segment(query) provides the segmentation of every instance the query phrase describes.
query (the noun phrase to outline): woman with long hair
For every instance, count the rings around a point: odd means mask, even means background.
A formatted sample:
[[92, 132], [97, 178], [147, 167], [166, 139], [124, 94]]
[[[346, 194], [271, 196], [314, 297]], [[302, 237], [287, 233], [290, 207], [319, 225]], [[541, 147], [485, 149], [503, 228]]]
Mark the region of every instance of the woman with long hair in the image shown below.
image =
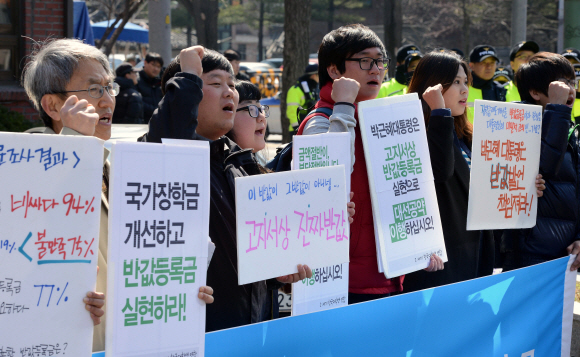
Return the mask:
[[437, 51], [428, 54], [420, 60], [409, 86], [409, 93], [417, 93], [422, 103], [432, 168], [448, 259], [444, 270], [428, 273], [420, 271], [407, 275], [405, 279], [405, 290], [409, 292], [462, 281], [492, 274], [494, 265], [494, 239], [492, 231], [466, 231], [471, 162], [471, 154], [473, 127], [467, 118], [466, 110], [469, 87], [472, 78], [467, 65], [457, 54], [449, 51]]

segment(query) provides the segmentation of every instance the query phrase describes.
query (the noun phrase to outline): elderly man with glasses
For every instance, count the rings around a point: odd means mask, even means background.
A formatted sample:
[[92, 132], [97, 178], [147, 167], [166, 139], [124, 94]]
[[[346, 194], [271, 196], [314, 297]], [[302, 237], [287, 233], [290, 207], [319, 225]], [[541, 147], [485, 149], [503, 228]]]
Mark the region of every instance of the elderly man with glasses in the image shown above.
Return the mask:
[[[107, 141], [111, 135], [111, 125], [115, 102], [115, 97], [119, 92], [119, 86], [113, 82], [114, 77], [106, 56], [96, 48], [73, 39], [59, 39], [42, 44], [33, 52], [23, 74], [22, 82], [27, 94], [40, 115], [46, 127], [43, 133], [50, 134], [94, 136]], [[99, 326], [95, 328], [93, 350], [99, 351], [104, 349], [105, 324], [103, 320], [105, 297], [105, 293], [89, 292], [84, 300], [94, 324]], [[97, 279], [97, 291], [105, 292], [107, 267], [106, 261], [107, 243], [107, 211], [103, 202], [101, 208], [101, 226], [99, 242], [99, 257], [98, 261], [99, 271]], [[107, 163], [104, 170], [104, 187], [108, 186]], [[107, 202], [106, 189], [101, 201]]]
[[114, 81], [114, 76], [105, 55], [94, 47], [72, 39], [61, 39], [47, 43], [32, 54], [30, 62], [26, 66], [23, 76], [23, 84], [27, 94], [38, 111], [46, 127], [45, 133], [70, 134], [79, 134], [97, 137], [106, 141], [110, 138], [112, 118], [115, 105], [115, 97], [119, 91], [119, 87]]

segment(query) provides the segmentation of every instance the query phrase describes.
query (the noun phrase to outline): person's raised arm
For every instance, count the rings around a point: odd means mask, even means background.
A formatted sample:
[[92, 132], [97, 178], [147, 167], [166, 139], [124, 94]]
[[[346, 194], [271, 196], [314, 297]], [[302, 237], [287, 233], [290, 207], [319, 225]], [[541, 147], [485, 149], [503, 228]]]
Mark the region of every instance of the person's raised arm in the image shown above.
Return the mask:
[[203, 82], [200, 77], [203, 72], [201, 61], [204, 51], [202, 46], [194, 46], [182, 50], [180, 54], [180, 60], [181, 72], [179, 72], [172, 78], [168, 80], [165, 86], [165, 95], [160, 102], [158, 107], [149, 121], [149, 131], [146, 135], [146, 141], [151, 142], [161, 142], [161, 138], [184, 139], [197, 139], [198, 135], [195, 132], [198, 123], [197, 121], [198, 107], [203, 97]]
[[449, 109], [445, 109], [445, 103], [442, 92], [443, 88], [441, 84], [427, 88], [423, 95], [423, 99], [429, 106], [431, 110], [431, 114], [427, 130], [427, 137], [434, 178], [436, 182], [443, 182], [449, 179], [453, 175], [454, 169], [454, 163], [453, 132], [454, 120]]

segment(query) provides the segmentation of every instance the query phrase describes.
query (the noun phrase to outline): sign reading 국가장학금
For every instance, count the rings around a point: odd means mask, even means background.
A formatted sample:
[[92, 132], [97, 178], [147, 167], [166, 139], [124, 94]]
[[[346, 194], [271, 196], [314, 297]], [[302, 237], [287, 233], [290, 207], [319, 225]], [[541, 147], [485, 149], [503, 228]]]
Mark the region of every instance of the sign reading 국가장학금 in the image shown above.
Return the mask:
[[209, 143], [204, 142], [196, 146], [183, 146], [147, 143], [117, 143], [113, 145], [110, 196], [109, 229], [109, 265], [106, 351], [108, 357], [131, 356], [164, 357], [172, 354], [198, 356], [204, 356], [205, 312], [205, 303], [197, 297], [200, 286], [205, 285], [207, 269], [210, 189], [209, 182]]
[[541, 142], [542, 106], [479, 100], [475, 100], [475, 108], [474, 129], [471, 161], [472, 165], [470, 183], [467, 223], [467, 230], [523, 228], [529, 228], [535, 226], [537, 211], [537, 196], [535, 182], [539, 169]]
[[445, 263], [447, 259], [434, 184], [421, 104], [416, 93], [361, 102], [358, 111], [370, 189], [375, 229], [375, 236], [379, 250], [380, 262], [387, 278], [391, 278], [426, 268], [429, 264], [430, 256], [437, 253]]
[[320, 267], [348, 262], [349, 237], [349, 228], [344, 173], [344, 167], [340, 165], [314, 169], [291, 171], [246, 177], [239, 177], [235, 180], [238, 265], [238, 281], [239, 285], [296, 273], [298, 264], [305, 264], [311, 267]]
[[101, 187], [103, 160], [103, 141], [93, 137], [0, 133], [0, 348], [0, 356], [23, 356], [54, 355], [89, 356], [92, 348], [93, 322], [82, 301], [88, 291], [94, 291], [97, 276], [96, 271], [99, 242], [99, 221], [101, 209]]
[[[344, 263], [321, 267], [315, 266], [311, 267], [313, 274], [311, 278], [303, 280], [292, 285], [292, 316], [315, 312], [348, 305], [348, 289], [349, 263]], [[344, 165], [345, 171], [347, 200], [350, 201], [350, 172], [351, 168], [350, 143], [350, 133], [329, 133], [317, 135], [309, 135], [293, 136], [293, 170], [340, 165]]]

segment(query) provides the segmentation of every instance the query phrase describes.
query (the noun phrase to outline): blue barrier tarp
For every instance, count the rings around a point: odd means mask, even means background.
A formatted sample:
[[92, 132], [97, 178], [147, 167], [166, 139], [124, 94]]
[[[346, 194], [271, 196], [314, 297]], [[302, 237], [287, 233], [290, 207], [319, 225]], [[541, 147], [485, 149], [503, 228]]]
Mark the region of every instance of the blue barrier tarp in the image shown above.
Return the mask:
[[86, 43], [94, 46], [94, 41], [93, 30], [90, 23], [90, 20], [86, 4], [84, 1], [75, 1], [73, 8], [73, 34], [74, 38], [81, 39]]

